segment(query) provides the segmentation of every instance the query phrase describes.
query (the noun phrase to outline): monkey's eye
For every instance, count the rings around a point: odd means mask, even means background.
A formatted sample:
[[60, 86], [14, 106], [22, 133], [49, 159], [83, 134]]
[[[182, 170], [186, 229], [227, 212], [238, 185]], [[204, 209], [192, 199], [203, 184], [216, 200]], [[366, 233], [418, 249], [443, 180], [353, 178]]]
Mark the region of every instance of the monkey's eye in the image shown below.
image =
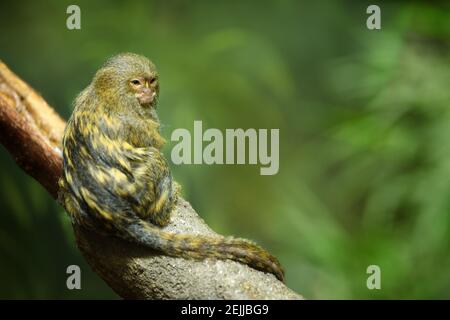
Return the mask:
[[154, 84], [156, 81], [156, 77], [152, 77], [154, 78], [151, 78], [149, 82], [150, 84]]
[[141, 85], [141, 81], [137, 79], [134, 79], [130, 81], [131, 83], [132, 84], [136, 86]]

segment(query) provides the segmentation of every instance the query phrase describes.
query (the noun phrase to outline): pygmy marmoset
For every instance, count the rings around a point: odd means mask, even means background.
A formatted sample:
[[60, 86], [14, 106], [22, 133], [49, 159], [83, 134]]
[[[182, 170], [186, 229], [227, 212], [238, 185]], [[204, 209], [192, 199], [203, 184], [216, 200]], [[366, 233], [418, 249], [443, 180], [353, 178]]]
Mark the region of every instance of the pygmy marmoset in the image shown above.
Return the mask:
[[160, 150], [165, 141], [160, 134], [160, 125], [156, 110], [159, 87], [158, 75], [154, 66], [147, 58], [135, 54], [127, 53], [118, 55], [110, 59], [97, 71], [91, 84], [79, 94], [75, 101], [75, 107], [66, 127], [63, 139], [63, 174], [60, 180], [60, 199], [71, 217], [72, 223], [103, 233], [110, 234], [159, 251], [167, 255], [192, 259], [214, 258], [235, 260], [262, 271], [273, 273], [278, 279], [283, 280], [283, 271], [277, 259], [258, 246], [247, 240], [228, 237], [211, 237], [165, 232], [161, 228], [169, 223], [171, 211], [174, 207], [177, 199], [177, 194], [168, 164]]

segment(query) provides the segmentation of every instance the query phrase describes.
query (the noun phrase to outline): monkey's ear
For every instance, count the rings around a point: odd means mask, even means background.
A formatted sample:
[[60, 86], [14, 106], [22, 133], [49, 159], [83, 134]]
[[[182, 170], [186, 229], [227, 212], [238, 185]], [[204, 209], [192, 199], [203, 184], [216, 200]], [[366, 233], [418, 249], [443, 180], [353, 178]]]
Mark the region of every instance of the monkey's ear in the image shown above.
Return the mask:
[[117, 77], [116, 72], [114, 68], [108, 67], [104, 67], [100, 69], [99, 69], [95, 75], [93, 80], [93, 84], [96, 90], [104, 90], [111, 86], [111, 83], [115, 81], [116, 75]]

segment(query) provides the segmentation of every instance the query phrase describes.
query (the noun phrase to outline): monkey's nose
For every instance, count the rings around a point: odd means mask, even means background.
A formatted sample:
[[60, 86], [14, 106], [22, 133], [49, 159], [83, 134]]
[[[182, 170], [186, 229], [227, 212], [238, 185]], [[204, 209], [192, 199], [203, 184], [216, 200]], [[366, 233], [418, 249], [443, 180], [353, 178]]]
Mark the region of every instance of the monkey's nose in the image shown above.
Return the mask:
[[146, 89], [137, 94], [136, 95], [136, 96], [138, 100], [141, 105], [147, 105], [151, 103], [155, 99], [156, 93], [156, 92], [150, 89], [146, 88]]

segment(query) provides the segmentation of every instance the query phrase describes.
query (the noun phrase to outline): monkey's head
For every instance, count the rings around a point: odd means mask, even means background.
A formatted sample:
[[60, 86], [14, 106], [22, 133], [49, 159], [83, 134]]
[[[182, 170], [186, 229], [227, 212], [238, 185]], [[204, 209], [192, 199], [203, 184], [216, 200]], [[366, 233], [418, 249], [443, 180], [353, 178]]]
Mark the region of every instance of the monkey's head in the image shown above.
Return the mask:
[[155, 109], [159, 92], [158, 76], [155, 65], [147, 58], [133, 53], [123, 53], [110, 58], [97, 72], [92, 83], [93, 88], [98, 96], [108, 103], [110, 108], [120, 108], [123, 112], [131, 111], [135, 111], [140, 114], [145, 114], [151, 111], [146, 109]]

